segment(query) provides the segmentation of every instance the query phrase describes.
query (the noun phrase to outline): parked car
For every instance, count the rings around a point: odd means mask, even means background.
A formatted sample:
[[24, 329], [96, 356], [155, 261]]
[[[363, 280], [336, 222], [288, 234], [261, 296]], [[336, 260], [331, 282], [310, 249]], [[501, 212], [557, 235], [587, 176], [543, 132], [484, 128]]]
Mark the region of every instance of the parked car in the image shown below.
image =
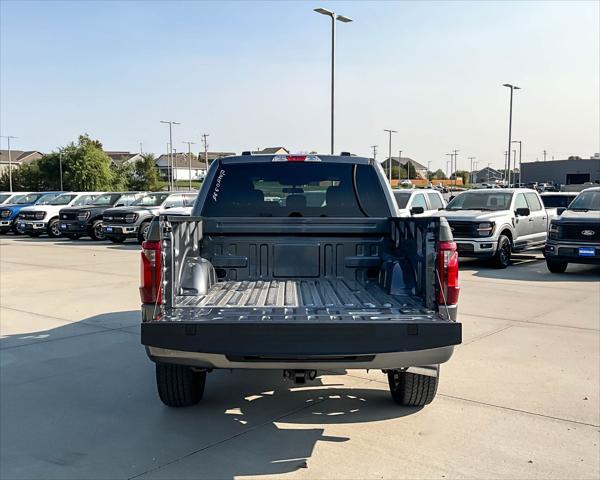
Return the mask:
[[104, 192], [68, 192], [57, 196], [48, 202], [42, 205], [36, 205], [23, 208], [20, 212], [17, 220], [18, 230], [31, 236], [39, 236], [45, 233], [52, 238], [56, 238], [61, 236], [61, 232], [59, 228], [59, 211], [63, 208], [69, 206], [81, 206], [86, 205]]
[[114, 243], [122, 243], [128, 238], [136, 238], [141, 244], [146, 237], [151, 220], [162, 210], [178, 207], [192, 206], [196, 198], [196, 193], [182, 192], [155, 192], [150, 193], [135, 201], [129, 206], [108, 209], [104, 211], [103, 218], [103, 230], [105, 237]]
[[442, 195], [438, 190], [432, 189], [415, 189], [413, 190], [393, 190], [393, 194], [397, 207], [397, 216], [401, 217], [418, 216], [428, 216], [447, 205]]
[[562, 208], [566, 209], [572, 201], [577, 197], [578, 193], [576, 192], [544, 192], [540, 194], [540, 196], [545, 208], [551, 218], [556, 216], [558, 208]]
[[510, 264], [512, 252], [520, 252], [541, 247], [546, 243], [548, 224], [548, 215], [537, 192], [530, 189], [482, 189], [462, 192], [449, 202], [446, 209], [436, 214], [447, 218], [458, 247], [459, 256], [485, 258], [491, 259], [496, 268], [505, 268]]
[[86, 205], [70, 207], [61, 209], [59, 213], [59, 228], [62, 234], [72, 239], [76, 239], [82, 236], [89, 236], [94, 240], [102, 240], [106, 239], [103, 228], [103, 213], [108, 209], [114, 207], [121, 207], [128, 206], [145, 195], [145, 192], [110, 192], [98, 196], [93, 201]]
[[[401, 405], [422, 406], [433, 401], [439, 379], [439, 365], [451, 357], [454, 346], [461, 342], [461, 324], [456, 321], [458, 294], [458, 256], [445, 218], [396, 218], [396, 206], [382, 168], [366, 158], [352, 156], [244, 155], [214, 160], [199, 193], [191, 217], [162, 214], [153, 221], [141, 255], [142, 342], [155, 365], [158, 394], [166, 406], [179, 407], [195, 404], [202, 398], [207, 372], [216, 369], [281, 369], [285, 377], [299, 384], [315, 378], [317, 370], [344, 369], [382, 369], [387, 375], [392, 398]], [[319, 191], [325, 195], [325, 203], [309, 207], [305, 193]]]
[[558, 216], [551, 221], [547, 242], [544, 250], [544, 254], [548, 270], [553, 273], [564, 273], [569, 263], [580, 263], [600, 265], [600, 186], [583, 190], [569, 205], [567, 209], [559, 207]]
[[6, 233], [12, 231], [15, 233], [23, 233], [18, 231], [18, 227], [17, 218], [20, 211], [25, 207], [33, 205], [44, 205], [63, 192], [37, 192], [18, 196], [15, 203], [0, 205], [0, 233]]
[[15, 203], [20, 197], [31, 192], [0, 192], [0, 205], [9, 204]]
[[399, 185], [407, 187], [412, 187], [413, 185], [412, 181], [409, 179], [402, 179], [404, 180], [400, 180]]

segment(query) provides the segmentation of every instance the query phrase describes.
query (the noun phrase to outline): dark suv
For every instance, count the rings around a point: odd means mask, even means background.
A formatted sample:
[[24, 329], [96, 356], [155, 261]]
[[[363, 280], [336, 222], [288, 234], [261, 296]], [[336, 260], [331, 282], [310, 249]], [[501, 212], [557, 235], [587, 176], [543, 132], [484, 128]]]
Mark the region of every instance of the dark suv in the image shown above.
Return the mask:
[[145, 240], [152, 219], [162, 211], [176, 207], [192, 207], [196, 198], [197, 193], [183, 192], [152, 192], [137, 200], [127, 207], [112, 208], [105, 211], [103, 217], [103, 221], [104, 225], [103, 230], [106, 238], [115, 243], [122, 243], [128, 238], [136, 238], [140, 244]]
[[145, 192], [109, 192], [99, 196], [88, 205], [61, 209], [59, 213], [59, 228], [62, 234], [72, 239], [76, 239], [82, 236], [88, 235], [94, 240], [105, 240], [105, 235], [103, 229], [102, 217], [104, 212], [111, 207], [122, 207], [130, 205], [137, 200], [144, 196]]
[[552, 219], [544, 252], [548, 269], [553, 273], [564, 273], [569, 263], [580, 263], [600, 265], [600, 187], [595, 187], [582, 191], [570, 204], [568, 209], [558, 208], [558, 217]]

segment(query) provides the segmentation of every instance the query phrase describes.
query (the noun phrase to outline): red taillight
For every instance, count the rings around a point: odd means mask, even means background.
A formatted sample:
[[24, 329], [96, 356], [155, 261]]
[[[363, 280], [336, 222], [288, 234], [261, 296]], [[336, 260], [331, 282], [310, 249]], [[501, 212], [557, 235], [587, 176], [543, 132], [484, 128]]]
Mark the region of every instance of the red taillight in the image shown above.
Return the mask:
[[161, 283], [162, 263], [160, 242], [150, 241], [146, 241], [142, 243], [141, 262], [141, 270], [140, 274], [141, 278], [140, 293], [142, 303], [151, 303], [162, 304], [162, 294]]
[[286, 157], [288, 162], [303, 162], [306, 160], [307, 156], [305, 155], [289, 155]]
[[438, 294], [438, 304], [457, 305], [460, 289], [458, 283], [458, 256], [456, 242], [439, 242], [438, 247], [438, 272], [441, 284]]

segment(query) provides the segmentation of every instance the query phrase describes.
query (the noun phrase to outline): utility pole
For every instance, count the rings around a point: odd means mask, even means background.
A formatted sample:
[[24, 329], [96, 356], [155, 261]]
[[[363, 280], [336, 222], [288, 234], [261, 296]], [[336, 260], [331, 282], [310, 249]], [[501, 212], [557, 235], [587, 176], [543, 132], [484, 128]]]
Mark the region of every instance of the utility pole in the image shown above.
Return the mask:
[[507, 173], [507, 157], [508, 153], [506, 150], [504, 153], [505, 158], [504, 159], [504, 167], [503, 176], [503, 180], [506, 181]]
[[[515, 140], [517, 141], [513, 141], [513, 143], [518, 143], [519, 145], [519, 182], [517, 183], [521, 184], [522, 182], [522, 141], [518, 140], [519, 141]], [[515, 162], [516, 164], [516, 160], [515, 158]]]
[[173, 191], [178, 190], [178, 186], [176, 182], [177, 180], [177, 174], [176, 176], [177, 169], [177, 150], [174, 148], [172, 149], [173, 153], [173, 159], [172, 163], [173, 175]]
[[513, 100], [513, 96], [514, 90], [518, 90], [521, 88], [517, 86], [507, 83], [502, 85], [505, 87], [510, 88], [510, 96], [509, 119], [508, 142], [508, 165], [507, 169], [508, 175], [508, 185], [510, 186], [511, 181], [510, 174], [511, 169], [510, 154], [512, 139], [511, 141], [512, 129], [512, 120]]
[[[449, 164], [450, 162], [450, 167], [448, 170], [448, 178], [451, 182], [452, 171], [453, 161], [453, 153], [448, 153], [445, 155], [450, 156]], [[447, 164], [448, 166], [448, 163]]]
[[334, 155], [334, 108], [335, 104], [334, 100], [335, 88], [335, 34], [336, 20], [345, 23], [351, 23], [353, 20], [343, 15], [339, 15], [333, 12], [323, 8], [317, 8], [313, 10], [316, 12], [330, 17], [332, 26], [331, 35], [331, 155]]
[[390, 129], [385, 129], [383, 130], [389, 133], [389, 147], [388, 168], [388, 175], [390, 183], [390, 187], [391, 186], [391, 182], [392, 176], [391, 176], [392, 150], [392, 135], [393, 133], [397, 133], [397, 131]]
[[469, 183], [470, 182], [472, 185], [473, 181], [473, 174], [474, 164], [473, 160], [477, 157], [468, 157], [468, 159], [470, 162]]
[[192, 189], [192, 184], [191, 163], [192, 159], [191, 154], [191, 145], [195, 145], [197, 143], [189, 141], [184, 141], [186, 142], [181, 142], [188, 145], [188, 167], [189, 187], [190, 192]]
[[143, 153], [143, 146], [142, 142], [139, 142], [140, 150], [140, 155], [144, 154]]
[[543, 160], [545, 163], [547, 155], [547, 151], [545, 150], [543, 150], [543, 154], [544, 160]]
[[[401, 160], [402, 150], [399, 150], [399, 154], [398, 161], [399, 165], [398, 166], [398, 176], [399, 184], [400, 186], [401, 176]], [[408, 164], [407, 162], [407, 179], [409, 179]]]
[[373, 160], [376, 161], [376, 157], [378, 145], [372, 145], [371, 147], [373, 151]]
[[[516, 166], [516, 150], [514, 149], [512, 150], [513, 154], [513, 165]], [[514, 183], [514, 174], [513, 176], [513, 185]], [[509, 173], [509, 178], [510, 176], [510, 171]], [[509, 184], [509, 188], [510, 186], [512, 184]]]
[[202, 141], [204, 148], [204, 154], [205, 160], [206, 170], [205, 174], [207, 174], [208, 168], [208, 144], [207, 139], [209, 135], [205, 133], [201, 135], [202, 137]]
[[457, 173], [456, 175], [457, 169], [457, 161], [458, 151], [460, 150], [455, 149], [454, 151], [453, 149], [454, 159], [454, 177], [455, 175], [454, 184], [456, 188], [457, 180]]
[[173, 190], [173, 164], [174, 166], [173, 159], [173, 148], [172, 129], [172, 125], [181, 125], [181, 123], [180, 122], [172, 121], [173, 120], [167, 121], [162, 121], [161, 119], [160, 123], [168, 124], [169, 126], [169, 154], [171, 161], [170, 169], [171, 171], [170, 179], [171, 179], [169, 190]]
[[8, 136], [3, 136], [0, 138], [5, 138], [7, 139], [8, 147], [9, 175], [9, 191], [11, 192], [13, 191], [12, 180], [12, 160], [11, 153], [10, 140], [13, 139], [17, 139], [18, 137], [7, 135]]

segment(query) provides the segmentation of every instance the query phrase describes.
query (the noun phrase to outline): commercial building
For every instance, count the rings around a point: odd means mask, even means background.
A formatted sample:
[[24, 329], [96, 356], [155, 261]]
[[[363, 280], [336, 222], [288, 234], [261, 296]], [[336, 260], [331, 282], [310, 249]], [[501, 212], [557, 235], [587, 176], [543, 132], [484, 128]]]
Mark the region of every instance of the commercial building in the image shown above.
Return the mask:
[[600, 182], [600, 154], [596, 154], [588, 159], [583, 159], [580, 157], [570, 157], [565, 160], [542, 161], [522, 163], [522, 183], [540, 182], [551, 183], [557, 185], [561, 185], [582, 184], [591, 182], [596, 183]]

